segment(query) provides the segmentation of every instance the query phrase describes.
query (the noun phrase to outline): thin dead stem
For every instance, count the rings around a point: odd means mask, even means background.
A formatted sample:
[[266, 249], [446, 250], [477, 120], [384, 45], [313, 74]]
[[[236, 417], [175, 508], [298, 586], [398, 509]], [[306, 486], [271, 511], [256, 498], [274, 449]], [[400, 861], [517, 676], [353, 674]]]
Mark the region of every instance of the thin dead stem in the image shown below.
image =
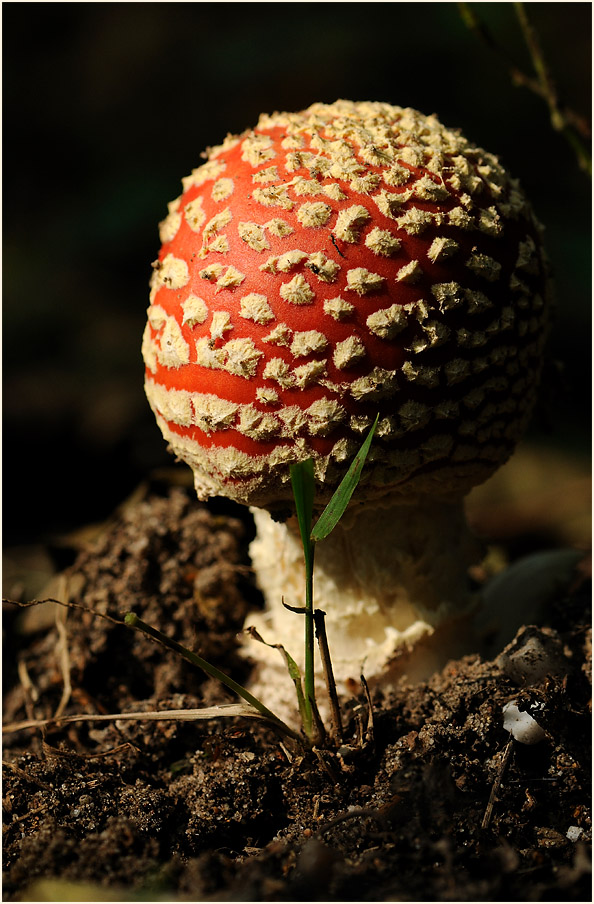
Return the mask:
[[19, 657], [17, 665], [18, 677], [23, 691], [25, 702], [25, 708], [29, 717], [34, 718], [33, 704], [37, 701], [39, 696], [36, 688], [31, 679], [26, 662], [22, 657]]
[[52, 789], [50, 785], [32, 776], [12, 762], [6, 760], [2, 760], [2, 766], [8, 769], [21, 778], [21, 779], [33, 784], [45, 791], [51, 791]]
[[[55, 612], [55, 623], [59, 638], [58, 655], [63, 684], [63, 688], [60, 700], [54, 714], [55, 718], [61, 716], [65, 710], [72, 693], [72, 688], [70, 676], [70, 661], [68, 639], [67, 625], [68, 609], [63, 607], [56, 607]], [[62, 574], [60, 584], [61, 594], [64, 598], [65, 603], [69, 603], [70, 593], [67, 576]]]
[[511, 735], [504, 750], [502, 761], [495, 779], [493, 783], [489, 799], [481, 824], [483, 830], [487, 829], [490, 823], [500, 786], [512, 752], [513, 746], [513, 738]]
[[46, 598], [39, 600], [36, 599], [28, 601], [19, 601], [8, 598], [3, 598], [2, 602], [8, 604], [21, 608], [27, 608], [40, 605], [46, 603], [53, 603], [71, 609], [75, 609], [92, 614], [94, 616], [102, 618], [114, 624], [120, 625], [127, 628], [125, 621], [101, 612], [91, 607], [69, 601], [65, 601], [53, 598]]
[[[24, 721], [11, 723], [3, 727], [4, 732], [13, 732], [30, 728], [39, 728], [43, 732], [48, 725], [88, 720], [103, 721], [126, 719], [142, 719], [159, 720], [166, 719], [183, 721], [215, 718], [223, 716], [236, 716], [258, 720], [277, 730], [282, 734], [300, 743], [301, 739], [297, 733], [260, 704], [260, 708], [247, 704], [230, 704], [205, 708], [198, 710], [179, 710], [163, 712], [104, 714], [81, 714], [69, 716], [63, 716], [61, 711], [49, 719], [38, 719], [30, 718]], [[3, 602], [23, 608], [50, 602], [66, 608], [77, 609], [105, 619], [130, 630], [131, 625], [125, 621], [80, 604], [52, 598], [22, 602], [4, 598]], [[152, 639], [168, 650], [179, 652], [187, 658], [194, 655], [180, 645], [156, 631], [134, 616], [134, 626], [149, 634]]]
[[36, 808], [30, 810], [20, 816], [14, 818], [10, 824], [10, 826], [14, 826], [14, 825], [24, 821], [29, 818], [39, 814], [49, 809], [50, 804], [44, 804]]
[[540, 97], [547, 103], [552, 127], [564, 136], [575, 152], [580, 167], [590, 175], [592, 170], [591, 157], [587, 144], [591, 136], [591, 129], [585, 119], [573, 110], [560, 102], [557, 88], [549, 66], [544, 55], [536, 29], [529, 19], [525, 3], [515, 2], [514, 7], [535, 72], [535, 77], [527, 74], [511, 58], [506, 50], [498, 44], [485, 26], [479, 19], [471, 5], [467, 3], [458, 3], [458, 7], [464, 23], [505, 67], [514, 85], [524, 87]]
[[343, 736], [343, 729], [341, 713], [328, 643], [325, 625], [325, 612], [318, 609], [314, 613], [314, 619], [316, 635], [318, 640], [323, 671], [330, 703], [331, 730], [334, 741], [341, 744]]
[[196, 721], [226, 717], [238, 717], [256, 719], [275, 727], [275, 723], [270, 722], [255, 710], [243, 704], [225, 704], [198, 709], [150, 711], [144, 711], [129, 713], [97, 714], [81, 714], [65, 715], [43, 719], [31, 719], [10, 723], [3, 726], [4, 733], [12, 733], [32, 728], [40, 728], [60, 724], [69, 724], [77, 722], [94, 721], [112, 722], [119, 721]]
[[369, 687], [364, 675], [360, 674], [360, 680], [366, 697], [368, 708], [368, 714], [367, 725], [365, 735], [365, 743], [374, 743], [374, 724], [373, 705]]
[[[23, 691], [24, 705], [25, 711], [29, 719], [35, 721], [35, 710], [34, 705], [39, 698], [38, 692], [30, 677], [26, 662], [22, 655], [20, 655], [17, 662], [17, 669], [20, 683]], [[45, 728], [40, 726], [40, 738], [36, 739], [37, 743], [41, 743], [42, 748], [45, 736]]]

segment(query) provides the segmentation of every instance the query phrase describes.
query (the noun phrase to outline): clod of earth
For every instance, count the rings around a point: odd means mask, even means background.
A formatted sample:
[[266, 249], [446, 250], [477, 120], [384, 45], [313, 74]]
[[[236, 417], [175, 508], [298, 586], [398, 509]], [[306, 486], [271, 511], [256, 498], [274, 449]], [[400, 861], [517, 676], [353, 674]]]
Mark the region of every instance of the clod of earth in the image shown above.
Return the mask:
[[[314, 459], [318, 505], [326, 504], [378, 412], [380, 425], [348, 516], [316, 551], [315, 604], [325, 610], [335, 674], [341, 686], [364, 671], [369, 680], [388, 674], [397, 652], [435, 637], [473, 610], [466, 569], [480, 556], [480, 547], [466, 528], [462, 498], [509, 457], [530, 416], [541, 369], [549, 308], [549, 279], [539, 225], [519, 185], [492, 156], [430, 116], [386, 104], [339, 101], [331, 105], [315, 104], [303, 112], [263, 115], [256, 127], [207, 151], [206, 162], [190, 173], [160, 228], [162, 247], [154, 268], [143, 348], [148, 399], [172, 452], [192, 468], [199, 499], [221, 494], [253, 507], [258, 534], [250, 552], [267, 607], [263, 616], [248, 619], [267, 640], [283, 643], [296, 659], [302, 644], [303, 622], [280, 603], [300, 604], [303, 592], [302, 554], [292, 506], [289, 465], [310, 458]], [[290, 697], [293, 688], [275, 651], [254, 643], [249, 654], [261, 659], [259, 685]]]

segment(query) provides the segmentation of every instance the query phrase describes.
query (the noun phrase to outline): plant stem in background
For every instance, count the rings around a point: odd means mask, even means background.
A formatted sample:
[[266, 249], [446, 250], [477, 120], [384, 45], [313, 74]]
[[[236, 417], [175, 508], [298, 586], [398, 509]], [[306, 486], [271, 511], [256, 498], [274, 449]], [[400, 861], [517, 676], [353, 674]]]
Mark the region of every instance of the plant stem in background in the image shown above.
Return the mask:
[[514, 3], [516, 13], [536, 74], [536, 78], [529, 76], [518, 67], [505, 50], [496, 43], [491, 34], [478, 17], [470, 4], [461, 1], [458, 6], [463, 22], [499, 59], [506, 67], [514, 84], [525, 87], [543, 98], [548, 104], [552, 127], [562, 134], [573, 148], [581, 168], [591, 176], [592, 171], [591, 158], [587, 143], [591, 136], [591, 130], [584, 118], [569, 108], [560, 104], [555, 84], [541, 48], [536, 30], [529, 20], [525, 3], [520, 2]]
[[542, 51], [536, 30], [529, 20], [525, 3], [516, 2], [514, 6], [527, 45], [530, 53], [542, 95], [548, 103], [552, 127], [561, 133], [572, 146], [577, 156], [580, 167], [591, 176], [592, 170], [591, 156], [580, 135], [570, 123], [568, 111], [561, 108], [556, 87]]

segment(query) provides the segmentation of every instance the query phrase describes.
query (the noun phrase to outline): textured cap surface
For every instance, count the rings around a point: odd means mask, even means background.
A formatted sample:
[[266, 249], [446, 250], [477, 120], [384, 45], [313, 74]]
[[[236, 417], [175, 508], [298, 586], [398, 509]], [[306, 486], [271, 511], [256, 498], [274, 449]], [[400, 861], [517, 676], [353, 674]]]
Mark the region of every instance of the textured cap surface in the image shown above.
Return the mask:
[[331, 105], [316, 104], [302, 113], [262, 116], [256, 128], [209, 150], [206, 162], [183, 180], [183, 190], [161, 225], [162, 247], [154, 271], [143, 348], [148, 399], [172, 451], [193, 468], [199, 497], [222, 494], [250, 504], [275, 508], [290, 500], [289, 464], [313, 456], [322, 499], [329, 497], [379, 410], [379, 428], [362, 484], [369, 497], [461, 494], [488, 477], [510, 454], [529, 416], [541, 364], [547, 308], [547, 278], [538, 225], [518, 185], [493, 157], [429, 116], [385, 104], [341, 101]]

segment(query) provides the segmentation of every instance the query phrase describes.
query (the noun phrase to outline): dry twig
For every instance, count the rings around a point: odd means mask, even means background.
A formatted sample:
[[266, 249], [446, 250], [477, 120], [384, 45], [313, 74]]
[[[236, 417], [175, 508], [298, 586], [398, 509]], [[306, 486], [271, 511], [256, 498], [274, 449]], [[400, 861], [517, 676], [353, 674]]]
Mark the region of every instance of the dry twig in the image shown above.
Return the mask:
[[[55, 623], [59, 638], [58, 649], [57, 651], [63, 683], [63, 688], [60, 700], [56, 709], [54, 716], [57, 717], [61, 716], [64, 712], [72, 694], [72, 687], [70, 677], [70, 662], [67, 627], [68, 608], [64, 607], [56, 607], [55, 612]], [[61, 575], [61, 594], [66, 604], [70, 602], [70, 591], [68, 585], [68, 579], [65, 575]]]
[[513, 747], [513, 738], [511, 735], [504, 750], [502, 761], [492, 787], [489, 799], [481, 824], [483, 830], [489, 827], [494, 807], [502, 780], [510, 758]]
[[554, 129], [564, 136], [574, 150], [581, 168], [591, 176], [591, 153], [586, 145], [591, 136], [591, 129], [585, 119], [573, 110], [560, 102], [556, 86], [543, 52], [536, 30], [529, 19], [525, 4], [521, 2], [514, 3], [515, 11], [529, 52], [536, 77], [526, 74], [512, 59], [504, 48], [499, 45], [485, 26], [479, 19], [470, 4], [461, 2], [457, 4], [464, 23], [507, 69], [510, 77], [514, 84], [528, 89], [542, 98], [548, 105], [551, 123]]

